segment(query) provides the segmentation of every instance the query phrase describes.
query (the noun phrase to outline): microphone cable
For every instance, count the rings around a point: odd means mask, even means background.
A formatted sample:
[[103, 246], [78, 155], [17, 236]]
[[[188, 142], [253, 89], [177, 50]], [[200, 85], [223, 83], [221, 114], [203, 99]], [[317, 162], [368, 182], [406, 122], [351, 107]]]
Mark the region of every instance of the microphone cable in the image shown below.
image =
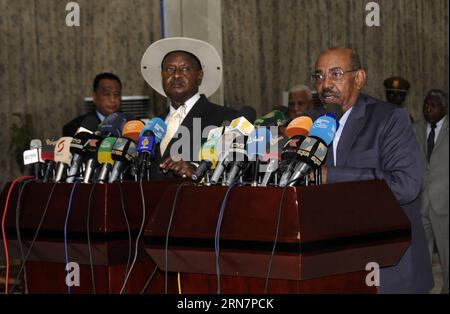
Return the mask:
[[271, 271], [272, 267], [273, 258], [275, 254], [277, 244], [278, 240], [281, 221], [282, 214], [282, 210], [285, 202], [285, 193], [287, 190], [288, 186], [283, 187], [283, 188], [280, 201], [278, 211], [277, 223], [276, 228], [275, 237], [273, 245], [271, 254], [269, 259], [269, 263], [266, 276], [265, 283], [264, 294], [267, 294], [268, 290], [268, 285]]
[[180, 294], [182, 294], [181, 281], [181, 274], [179, 271], [177, 275], [178, 290], [178, 294], [182, 295]]
[[145, 201], [142, 184], [142, 177], [139, 181], [140, 193], [142, 204], [142, 220], [140, 229], [138, 234], [136, 238], [135, 247], [135, 252], [133, 260], [129, 270], [126, 276], [122, 287], [119, 294], [123, 294], [124, 291], [127, 283], [134, 267], [137, 259], [138, 253], [139, 240], [143, 231], [145, 225], [146, 211]]
[[153, 272], [152, 272], [144, 286], [145, 287], [141, 290], [140, 294], [144, 294], [148, 288], [148, 287], [154, 276], [155, 275], [158, 268], [158, 267], [159, 266], [155, 265]]
[[[27, 253], [19, 271], [17, 277], [21, 277], [20, 276], [23, 270], [24, 271], [26, 263], [28, 259], [35, 242], [46, 215], [54, 191], [58, 183], [54, 182], [51, 190], [45, 207], [39, 223], [35, 233], [31, 242], [28, 249]], [[16, 281], [12, 286], [9, 292], [9, 293], [13, 293], [16, 285]]]
[[[68, 222], [70, 215], [72, 204], [73, 195], [75, 190], [76, 185], [78, 184], [78, 180], [76, 180], [73, 184], [69, 199], [68, 207], [64, 225], [64, 250], [65, 254], [66, 270], [67, 272], [67, 266], [69, 263], [68, 251], [67, 238], [67, 230]], [[71, 289], [69, 284], [67, 284], [68, 292], [68, 294], [71, 294]]]
[[128, 257], [126, 266], [125, 270], [125, 274], [124, 281], [126, 280], [126, 275], [129, 269], [131, 258], [132, 244], [131, 229], [128, 218], [125, 208], [122, 186], [122, 181], [119, 180], [119, 185], [118, 183], [121, 202], [122, 211], [124, 216], [125, 222], [127, 226], [128, 236]]
[[[23, 185], [20, 188], [17, 201], [16, 204], [16, 217], [15, 222], [16, 230], [16, 234], [19, 246], [21, 257], [21, 264], [23, 263], [25, 254], [24, 255], [24, 250], [21, 237], [20, 228], [20, 211], [22, 203], [22, 195], [24, 190], [28, 183], [32, 182], [33, 181], [38, 181], [34, 179], [28, 179], [23, 181]], [[26, 268], [23, 273], [24, 287], [25, 294], [28, 294], [28, 285]], [[17, 281], [19, 277], [16, 277]]]
[[21, 182], [27, 179], [30, 179], [35, 177], [29, 176], [23, 176], [15, 179], [11, 184], [8, 191], [4, 209], [3, 212], [1, 225], [4, 250], [6, 262], [5, 286], [5, 294], [8, 294], [9, 274], [10, 262], [9, 257], [9, 253], [7, 243], [7, 239], [5, 229], [5, 225], [8, 207], [12, 191], [17, 182]]
[[196, 185], [192, 182], [185, 182], [180, 184], [179, 185], [175, 193], [175, 194], [170, 217], [167, 229], [165, 243], [165, 294], [168, 294], [168, 247], [170, 231], [172, 226], [174, 214], [179, 194], [183, 186]]
[[221, 226], [222, 226], [222, 221], [228, 196], [232, 188], [239, 184], [238, 182], [239, 176], [237, 176], [232, 183], [231, 183], [226, 192], [220, 208], [218, 219], [216, 228], [214, 241], [215, 245], [215, 256], [217, 283], [217, 294], [221, 294], [220, 281], [220, 246], [219, 246]]
[[90, 233], [90, 215], [92, 196], [94, 191], [97, 184], [97, 182], [94, 182], [91, 186], [88, 199], [87, 216], [86, 224], [87, 228], [86, 227], [88, 249], [89, 255], [90, 266], [91, 276], [91, 283], [93, 291], [93, 294], [96, 294], [95, 279], [94, 268], [92, 254], [91, 248]]

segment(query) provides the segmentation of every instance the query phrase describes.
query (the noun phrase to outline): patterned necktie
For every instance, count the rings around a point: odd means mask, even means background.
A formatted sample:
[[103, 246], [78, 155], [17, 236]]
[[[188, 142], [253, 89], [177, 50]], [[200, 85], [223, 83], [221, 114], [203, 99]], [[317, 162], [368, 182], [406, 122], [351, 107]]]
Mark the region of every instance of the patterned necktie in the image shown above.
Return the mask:
[[167, 123], [167, 130], [165, 135], [161, 142], [160, 146], [161, 156], [163, 156], [165, 151], [166, 150], [169, 143], [173, 137], [177, 130], [181, 124], [181, 123], [184, 118], [184, 114], [186, 109], [184, 104], [181, 105], [181, 106], [170, 115], [168, 120]]
[[430, 162], [430, 158], [434, 147], [435, 141], [435, 131], [436, 125], [434, 124], [431, 125], [431, 130], [428, 137], [427, 142], [427, 148], [428, 158], [428, 162]]

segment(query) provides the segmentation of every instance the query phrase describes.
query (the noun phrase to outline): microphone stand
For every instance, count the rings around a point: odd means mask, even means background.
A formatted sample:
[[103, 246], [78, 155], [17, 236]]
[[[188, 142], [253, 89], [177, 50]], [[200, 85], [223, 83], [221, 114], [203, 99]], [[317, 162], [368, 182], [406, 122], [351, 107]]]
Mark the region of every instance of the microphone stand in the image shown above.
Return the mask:
[[321, 185], [322, 183], [322, 176], [321, 167], [320, 167], [316, 169], [315, 169], [314, 173], [316, 185]]

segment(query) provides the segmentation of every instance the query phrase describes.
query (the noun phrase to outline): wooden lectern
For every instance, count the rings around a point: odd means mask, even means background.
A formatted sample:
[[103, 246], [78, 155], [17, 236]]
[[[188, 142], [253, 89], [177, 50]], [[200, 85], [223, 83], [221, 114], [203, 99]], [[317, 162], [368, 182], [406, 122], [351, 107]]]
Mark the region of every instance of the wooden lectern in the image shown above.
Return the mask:
[[[367, 263], [376, 262], [381, 267], [392, 266], [398, 262], [410, 244], [410, 222], [385, 182], [376, 180], [303, 187], [287, 188], [282, 201], [283, 188], [257, 187], [235, 187], [229, 193], [223, 217], [220, 236], [220, 269], [221, 293], [264, 293], [265, 280], [276, 233], [280, 202], [282, 202], [278, 239], [271, 269], [268, 293], [376, 293], [376, 287], [366, 285], [366, 276], [370, 273], [366, 269]], [[173, 199], [178, 186], [169, 186], [163, 194], [145, 230], [145, 244], [147, 252], [161, 269], [173, 272], [180, 272], [183, 293], [217, 293], [216, 263], [214, 241], [218, 216], [227, 188], [221, 186], [203, 187], [181, 186], [177, 199]], [[165, 241], [172, 212], [173, 216], [171, 224], [166, 261]]]
[[[119, 293], [124, 281], [128, 259], [129, 243], [128, 230], [121, 204], [119, 184], [97, 184], [94, 189], [91, 203], [89, 227], [96, 293]], [[26, 265], [29, 293], [68, 293], [65, 279], [67, 275], [64, 246], [64, 228], [72, 184], [58, 183], [48, 206], [48, 210]], [[88, 200], [92, 184], [77, 184], [74, 192], [72, 205], [67, 227], [67, 237], [69, 262], [77, 262], [80, 267], [80, 286], [71, 286], [71, 293], [92, 293], [91, 269], [87, 239], [87, 224]], [[19, 215], [19, 228], [25, 253], [26, 252], [42, 217], [53, 183], [30, 183], [24, 188]], [[124, 205], [129, 223], [132, 237], [131, 260], [135, 251], [135, 240], [142, 222], [142, 204], [139, 183], [122, 183]], [[125, 293], [140, 293], [156, 266], [146, 253], [140, 240], [138, 259], [125, 289]], [[16, 185], [11, 195], [6, 224], [8, 245], [10, 258], [21, 259], [16, 230], [16, 207], [20, 185]], [[169, 186], [178, 183], [171, 181], [156, 181], [143, 183], [146, 208], [146, 222], [159, 202], [160, 197]], [[164, 293], [163, 272], [157, 270], [145, 293]], [[10, 184], [7, 184], [1, 196], [0, 203], [3, 209]], [[176, 276], [171, 274], [170, 291], [176, 292]], [[0, 258], [4, 258], [3, 246], [1, 247]]]

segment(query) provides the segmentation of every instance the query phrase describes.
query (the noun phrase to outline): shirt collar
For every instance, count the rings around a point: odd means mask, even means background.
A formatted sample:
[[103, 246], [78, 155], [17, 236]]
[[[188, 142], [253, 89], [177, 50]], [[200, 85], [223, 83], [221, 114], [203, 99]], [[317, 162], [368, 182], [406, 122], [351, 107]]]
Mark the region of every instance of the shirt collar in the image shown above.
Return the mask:
[[98, 111], [96, 109], [96, 113], [101, 122], [103, 122], [105, 118], [105, 116]]
[[[183, 118], [186, 116], [195, 104], [200, 98], [200, 93], [198, 92], [194, 95], [184, 103], [185, 109]], [[177, 111], [180, 112], [181, 110], [180, 111], [181, 105], [177, 110], [171, 105], [173, 104], [170, 104], [169, 108], [169, 117], [173, 112]]]
[[353, 106], [349, 108], [342, 116], [339, 121], [339, 123], [341, 130], [342, 130], [350, 114], [353, 109]]
[[[436, 129], [440, 129], [442, 126], [446, 117], [448, 116], [446, 114], [443, 118], [436, 123]], [[431, 124], [428, 122], [427, 121], [427, 125], [430, 129], [431, 128]]]

